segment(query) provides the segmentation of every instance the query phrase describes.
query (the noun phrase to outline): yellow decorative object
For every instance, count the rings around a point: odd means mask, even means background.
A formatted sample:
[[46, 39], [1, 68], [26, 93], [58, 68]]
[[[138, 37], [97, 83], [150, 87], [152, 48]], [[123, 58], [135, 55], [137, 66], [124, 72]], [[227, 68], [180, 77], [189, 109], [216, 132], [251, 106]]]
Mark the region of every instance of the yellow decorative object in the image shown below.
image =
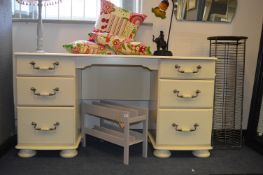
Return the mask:
[[168, 0], [163, 0], [159, 5], [158, 7], [152, 8], [152, 12], [154, 13], [156, 17], [160, 17], [161, 19], [165, 19], [166, 17], [166, 10], [168, 9], [169, 5], [169, 4]]

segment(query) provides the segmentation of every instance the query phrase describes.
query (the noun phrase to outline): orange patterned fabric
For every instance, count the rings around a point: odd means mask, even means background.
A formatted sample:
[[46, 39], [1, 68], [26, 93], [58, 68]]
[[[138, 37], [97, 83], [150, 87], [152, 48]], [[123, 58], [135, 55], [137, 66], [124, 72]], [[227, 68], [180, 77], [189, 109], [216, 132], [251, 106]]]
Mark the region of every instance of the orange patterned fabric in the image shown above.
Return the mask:
[[90, 33], [91, 38], [98, 44], [109, 48], [115, 52], [116, 54], [133, 55], [152, 55], [151, 48], [143, 43], [142, 42], [138, 42], [132, 41], [129, 39], [122, 38], [116, 35], [112, 35], [108, 33], [96, 33], [92, 32], [94, 33]]
[[78, 54], [97, 54], [112, 55], [116, 54], [113, 50], [108, 47], [107, 47], [103, 45], [97, 44], [93, 42], [84, 40], [78, 40], [71, 43], [65, 44], [63, 46], [68, 52]]

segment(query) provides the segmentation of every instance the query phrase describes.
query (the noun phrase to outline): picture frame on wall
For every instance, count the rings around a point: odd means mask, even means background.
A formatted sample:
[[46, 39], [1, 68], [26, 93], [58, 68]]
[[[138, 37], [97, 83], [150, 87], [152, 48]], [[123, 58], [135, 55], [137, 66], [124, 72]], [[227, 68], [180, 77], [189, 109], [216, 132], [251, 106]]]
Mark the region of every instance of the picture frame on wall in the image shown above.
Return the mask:
[[187, 8], [186, 6], [187, 11], [192, 10], [196, 8], [196, 0], [187, 0]]

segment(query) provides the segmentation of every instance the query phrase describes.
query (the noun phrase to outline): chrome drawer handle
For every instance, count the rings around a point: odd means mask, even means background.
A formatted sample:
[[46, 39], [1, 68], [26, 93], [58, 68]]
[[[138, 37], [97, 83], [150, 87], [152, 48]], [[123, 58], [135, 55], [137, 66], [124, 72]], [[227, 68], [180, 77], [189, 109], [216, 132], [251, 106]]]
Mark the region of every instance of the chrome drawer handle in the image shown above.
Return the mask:
[[202, 66], [200, 65], [196, 66], [196, 69], [191, 71], [186, 71], [182, 69], [181, 70], [181, 66], [176, 64], [175, 66], [175, 70], [176, 68], [178, 72], [181, 73], [193, 73], [194, 74], [199, 73], [202, 68]]
[[42, 131], [51, 131], [56, 130], [59, 125], [59, 122], [54, 123], [53, 126], [54, 127], [48, 128], [42, 128], [38, 127], [37, 123], [36, 122], [32, 122], [31, 124], [34, 128], [35, 130]]
[[201, 92], [200, 90], [196, 90], [195, 93], [196, 94], [190, 95], [191, 94], [187, 95], [189, 94], [186, 95], [180, 94], [180, 91], [176, 89], [172, 92], [175, 94], [177, 94], [177, 97], [180, 98], [197, 98]]
[[55, 62], [51, 65], [53, 66], [48, 67], [44, 67], [36, 66], [36, 63], [33, 61], [31, 61], [30, 64], [32, 65], [33, 69], [40, 70], [55, 70], [58, 65], [59, 67], [59, 62]]
[[193, 126], [193, 128], [179, 128], [179, 127], [175, 122], [174, 124], [173, 122], [172, 127], [174, 127], [176, 131], [181, 132], [192, 132], [196, 131], [199, 126], [199, 124], [195, 123]]
[[59, 88], [57, 87], [53, 89], [53, 92], [47, 93], [49, 92], [43, 93], [37, 92], [37, 89], [33, 87], [32, 86], [30, 90], [33, 91], [34, 95], [39, 96], [53, 96], [57, 94], [58, 91], [59, 93]]

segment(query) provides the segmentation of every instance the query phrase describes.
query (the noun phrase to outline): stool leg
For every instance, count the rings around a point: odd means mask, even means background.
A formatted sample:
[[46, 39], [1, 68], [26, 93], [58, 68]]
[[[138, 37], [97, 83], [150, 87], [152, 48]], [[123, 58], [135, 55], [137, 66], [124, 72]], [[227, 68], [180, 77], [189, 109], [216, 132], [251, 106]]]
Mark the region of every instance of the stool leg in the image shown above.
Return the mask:
[[124, 164], [127, 165], [129, 164], [129, 146], [125, 146], [124, 149]]
[[85, 133], [83, 134], [82, 135], [82, 147], [86, 147], [86, 137]]
[[145, 158], [147, 158], [148, 148], [148, 139], [147, 141], [148, 137], [148, 120], [144, 120], [143, 123], [143, 151], [142, 156]]
[[130, 128], [129, 123], [127, 118], [126, 118], [127, 120], [125, 120], [124, 135], [125, 139], [124, 137], [125, 141], [124, 150], [124, 164], [128, 165], [129, 163], [129, 137], [130, 133], [129, 132]]
[[100, 127], [103, 127], [104, 125], [104, 119], [100, 118], [99, 120], [100, 120], [99, 124], [100, 122]]

